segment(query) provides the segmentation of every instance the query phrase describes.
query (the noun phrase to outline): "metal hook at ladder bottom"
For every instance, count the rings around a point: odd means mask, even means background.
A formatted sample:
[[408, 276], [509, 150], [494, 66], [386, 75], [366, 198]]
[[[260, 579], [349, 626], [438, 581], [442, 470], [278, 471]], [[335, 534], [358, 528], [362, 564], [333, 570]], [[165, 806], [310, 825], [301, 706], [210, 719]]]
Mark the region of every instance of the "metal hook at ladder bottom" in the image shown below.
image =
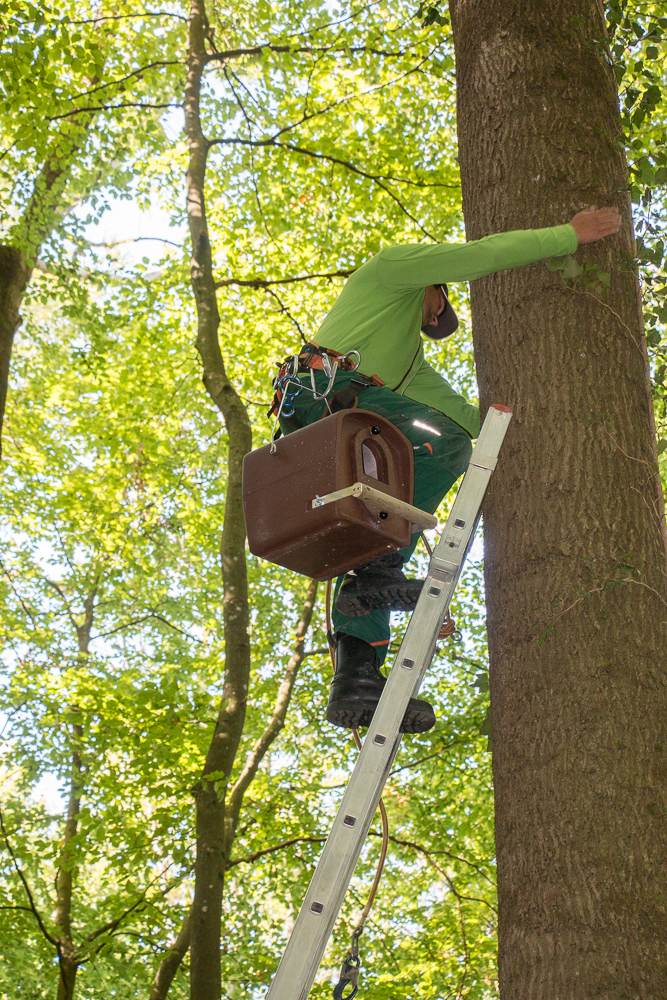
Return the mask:
[[[335, 987], [333, 993], [334, 1000], [353, 1000], [357, 993], [360, 970], [360, 959], [358, 955], [354, 956], [351, 953], [344, 961], [341, 967], [339, 981]], [[351, 992], [344, 994], [344, 990], [350, 984], [352, 988]]]

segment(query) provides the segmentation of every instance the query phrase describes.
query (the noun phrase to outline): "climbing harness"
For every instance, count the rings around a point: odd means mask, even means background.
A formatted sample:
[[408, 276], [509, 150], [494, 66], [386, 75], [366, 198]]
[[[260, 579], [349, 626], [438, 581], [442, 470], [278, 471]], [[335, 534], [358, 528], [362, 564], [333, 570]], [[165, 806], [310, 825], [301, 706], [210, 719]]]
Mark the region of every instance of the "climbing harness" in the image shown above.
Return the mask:
[[[333, 927], [341, 907], [402, 738], [400, 728], [409, 700], [418, 693], [423, 677], [431, 662], [442, 626], [476, 530], [485, 493], [512, 416], [509, 408], [494, 404], [489, 409], [468, 468], [430, 562], [426, 580], [375, 712], [284, 953], [265, 1000], [307, 1000]], [[353, 973], [358, 969], [354, 955], [349, 955], [343, 964], [338, 1000], [351, 1000], [358, 986]], [[349, 985], [352, 991], [346, 998], [343, 990]]]
[[[320, 346], [309, 341], [300, 354], [288, 356], [279, 366], [278, 375], [273, 379], [274, 396], [267, 417], [276, 414], [271, 436], [272, 444], [280, 438], [279, 422], [281, 417], [289, 419], [295, 412], [293, 401], [304, 389], [312, 393], [314, 401], [324, 400], [330, 414], [353, 406], [359, 393], [371, 385], [379, 387], [386, 385], [377, 375], [367, 376], [360, 374], [347, 385], [340, 389], [329, 399], [338, 371], [356, 373], [360, 363], [360, 354], [356, 349], [343, 354]], [[324, 392], [318, 393], [315, 378], [315, 371], [322, 371], [329, 380]], [[310, 373], [310, 387], [297, 376], [305, 373]]]

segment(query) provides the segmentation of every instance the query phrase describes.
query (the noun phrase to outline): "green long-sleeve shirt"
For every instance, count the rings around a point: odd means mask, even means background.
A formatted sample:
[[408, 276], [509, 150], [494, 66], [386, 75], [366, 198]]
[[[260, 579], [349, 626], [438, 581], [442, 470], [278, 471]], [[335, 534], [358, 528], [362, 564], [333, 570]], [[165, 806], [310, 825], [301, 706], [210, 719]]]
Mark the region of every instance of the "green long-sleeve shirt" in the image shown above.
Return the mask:
[[424, 358], [421, 330], [422, 308], [425, 288], [429, 285], [476, 279], [501, 270], [510, 269], [551, 257], [574, 253], [578, 237], [570, 224], [545, 229], [513, 231], [462, 244], [410, 245], [389, 247], [382, 250], [352, 274], [318, 331], [315, 339], [318, 344], [343, 353], [355, 349], [361, 353], [360, 371], [369, 376], [376, 375], [398, 393], [440, 411], [455, 421], [474, 438], [479, 434], [479, 412], [442, 377]]

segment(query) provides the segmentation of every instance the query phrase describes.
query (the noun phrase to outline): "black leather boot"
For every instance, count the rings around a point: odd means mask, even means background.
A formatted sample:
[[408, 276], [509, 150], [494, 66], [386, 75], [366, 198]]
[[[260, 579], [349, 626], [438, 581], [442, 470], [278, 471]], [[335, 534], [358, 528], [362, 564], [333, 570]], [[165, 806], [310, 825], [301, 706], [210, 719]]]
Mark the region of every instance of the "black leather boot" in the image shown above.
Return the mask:
[[337, 610], [348, 617], [358, 617], [380, 608], [392, 610], [413, 611], [422, 590], [424, 581], [406, 578], [402, 571], [403, 559], [399, 553], [392, 553], [370, 564], [357, 568], [354, 572], [347, 575], [336, 597], [335, 605]]
[[[379, 670], [377, 652], [371, 644], [351, 635], [338, 634], [336, 646], [336, 669], [332, 684], [326, 715], [327, 721], [336, 726], [353, 729], [369, 725], [387, 680]], [[401, 727], [402, 733], [417, 733], [426, 732], [434, 726], [436, 720], [432, 707], [428, 702], [412, 698], [409, 703]]]

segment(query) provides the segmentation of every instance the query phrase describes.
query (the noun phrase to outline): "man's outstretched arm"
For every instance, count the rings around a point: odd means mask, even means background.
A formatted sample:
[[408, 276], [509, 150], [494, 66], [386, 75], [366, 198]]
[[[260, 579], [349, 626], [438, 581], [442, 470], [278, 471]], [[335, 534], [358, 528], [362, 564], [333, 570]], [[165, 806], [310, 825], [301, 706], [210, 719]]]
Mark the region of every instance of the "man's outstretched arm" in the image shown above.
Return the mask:
[[410, 245], [386, 248], [378, 256], [378, 275], [388, 287], [409, 289], [462, 280], [474, 280], [499, 271], [526, 265], [546, 258], [574, 253], [579, 245], [596, 241], [620, 231], [620, 214], [617, 208], [598, 209], [592, 207], [576, 214], [569, 224], [537, 230], [519, 230], [490, 236], [463, 244]]

